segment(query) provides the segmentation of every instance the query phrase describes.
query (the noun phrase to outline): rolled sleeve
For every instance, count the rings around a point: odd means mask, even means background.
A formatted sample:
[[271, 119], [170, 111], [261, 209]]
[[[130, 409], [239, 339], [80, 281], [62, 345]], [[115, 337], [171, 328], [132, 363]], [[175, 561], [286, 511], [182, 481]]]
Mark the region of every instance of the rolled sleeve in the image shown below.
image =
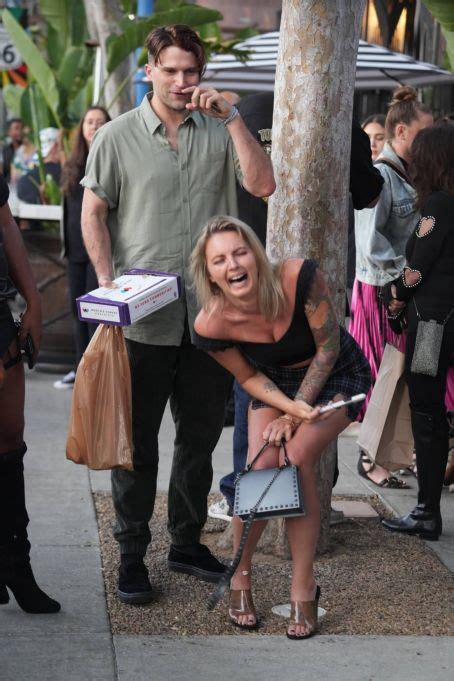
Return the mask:
[[87, 161], [85, 176], [81, 179], [81, 185], [92, 190], [97, 196], [106, 202], [111, 210], [117, 208], [121, 182], [121, 170], [117, 153], [112, 138], [100, 133], [104, 131], [100, 129], [94, 138], [91, 146]]

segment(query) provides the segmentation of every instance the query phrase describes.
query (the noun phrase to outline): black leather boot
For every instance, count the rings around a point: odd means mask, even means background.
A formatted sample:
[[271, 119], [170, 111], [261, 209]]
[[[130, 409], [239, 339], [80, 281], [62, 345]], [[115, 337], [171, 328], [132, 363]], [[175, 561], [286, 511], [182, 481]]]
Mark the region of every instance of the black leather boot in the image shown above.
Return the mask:
[[20, 449], [0, 454], [0, 603], [4, 604], [9, 601], [8, 589], [13, 593], [18, 604], [25, 612], [37, 614], [54, 613], [60, 611], [60, 604], [45, 594], [36, 583], [29, 560], [30, 545], [27, 534], [28, 516], [25, 505], [23, 469], [23, 457], [26, 451], [26, 447], [24, 443]]
[[0, 584], [0, 605], [9, 603], [9, 595], [5, 585], [4, 584]]
[[442, 524], [440, 512], [436, 513], [430, 512], [423, 512], [420, 508], [416, 507], [415, 509], [405, 516], [399, 518], [383, 519], [382, 523], [385, 528], [389, 530], [409, 534], [415, 534], [423, 539], [437, 541], [442, 530]]
[[437, 540], [442, 531], [442, 521], [440, 511], [440, 501], [448, 453], [448, 425], [444, 414], [437, 415], [411, 411], [412, 427], [415, 443], [418, 486], [418, 504], [411, 512], [404, 517], [381, 521], [388, 530], [420, 535], [422, 539]]

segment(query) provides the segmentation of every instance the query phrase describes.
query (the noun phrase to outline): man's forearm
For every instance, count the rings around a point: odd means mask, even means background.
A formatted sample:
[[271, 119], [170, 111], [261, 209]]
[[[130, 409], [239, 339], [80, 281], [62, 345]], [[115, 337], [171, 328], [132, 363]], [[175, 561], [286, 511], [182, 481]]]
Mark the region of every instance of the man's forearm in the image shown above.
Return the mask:
[[271, 161], [260, 145], [254, 138], [239, 115], [226, 126], [227, 127], [233, 142], [238, 158], [243, 177], [242, 183], [245, 189], [252, 194], [259, 197], [270, 196], [276, 188]]
[[89, 257], [95, 270], [100, 285], [110, 281], [114, 278], [111, 251], [111, 242], [106, 220], [102, 210], [99, 210], [99, 206], [93, 206], [93, 202], [84, 198], [81, 222], [83, 239]]

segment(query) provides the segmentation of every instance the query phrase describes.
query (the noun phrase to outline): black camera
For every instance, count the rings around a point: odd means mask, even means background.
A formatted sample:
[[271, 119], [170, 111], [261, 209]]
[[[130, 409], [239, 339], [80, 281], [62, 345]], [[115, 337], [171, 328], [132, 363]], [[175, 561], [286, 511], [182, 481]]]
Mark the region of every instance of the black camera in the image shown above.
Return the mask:
[[23, 356], [27, 363], [29, 369], [33, 368], [35, 364], [35, 351], [34, 344], [32, 338], [29, 333], [26, 338], [21, 348], [21, 352]]
[[[26, 361], [29, 369], [33, 368], [35, 364], [35, 349], [32, 337], [29, 333], [25, 340], [20, 345], [20, 349], [23, 360]], [[17, 332], [19, 333], [21, 323], [18, 319], [15, 323], [17, 328]]]

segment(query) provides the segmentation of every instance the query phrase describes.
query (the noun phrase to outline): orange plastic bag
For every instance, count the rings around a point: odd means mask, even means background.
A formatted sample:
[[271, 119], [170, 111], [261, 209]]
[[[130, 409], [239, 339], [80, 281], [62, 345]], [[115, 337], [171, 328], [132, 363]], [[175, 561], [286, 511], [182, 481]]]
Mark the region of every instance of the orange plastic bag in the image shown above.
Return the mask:
[[101, 324], [93, 336], [83, 356], [76, 373], [66, 448], [66, 457], [76, 463], [83, 464], [94, 470], [120, 468], [133, 470], [131, 378], [127, 351], [121, 327]]

